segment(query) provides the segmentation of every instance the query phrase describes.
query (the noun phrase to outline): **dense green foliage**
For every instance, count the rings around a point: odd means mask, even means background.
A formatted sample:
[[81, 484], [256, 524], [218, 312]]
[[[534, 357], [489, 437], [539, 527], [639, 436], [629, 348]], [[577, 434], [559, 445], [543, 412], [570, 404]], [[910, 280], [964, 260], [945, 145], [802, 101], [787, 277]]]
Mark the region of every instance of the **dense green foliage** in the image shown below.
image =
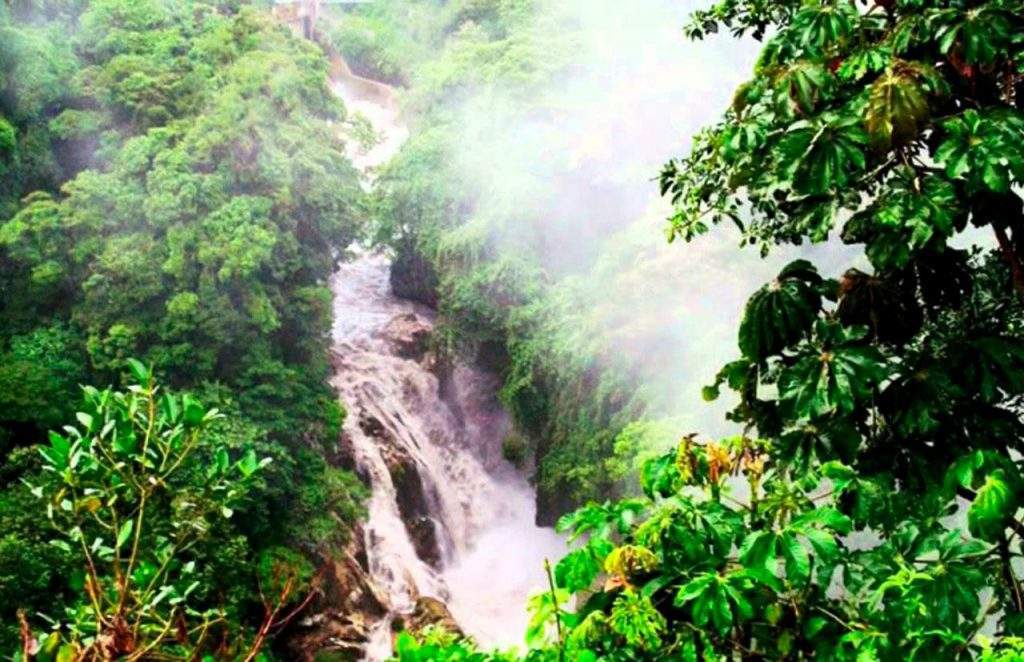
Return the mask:
[[206, 411], [193, 397], [160, 392], [145, 367], [134, 361], [132, 371], [139, 382], [123, 393], [86, 387], [84, 409], [76, 414], [77, 426], [66, 426], [64, 434], [51, 431], [48, 445], [39, 447], [43, 470], [26, 478], [32, 494], [44, 504], [53, 546], [69, 556], [75, 569], [70, 578], [78, 593], [47, 632], [22, 643], [38, 659], [143, 659], [148, 655], [173, 655], [186, 659], [215, 648], [236, 649], [249, 644], [225, 627], [230, 623], [211, 590], [209, 569], [195, 563], [210, 557], [209, 547], [222, 543], [218, 538], [220, 520], [231, 517], [257, 473], [271, 460], [258, 460], [252, 449], [233, 463], [226, 448], [211, 445], [206, 430], [220, 415], [216, 410]]
[[[465, 104], [502, 98], [488, 131], [519, 114], [556, 112], [540, 91], [571, 68], [578, 31], [563, 5], [520, 0], [421, 1], [358, 7], [329, 37], [360, 72], [409, 85], [404, 104], [414, 136], [380, 175], [372, 206], [378, 242], [392, 246], [406, 293], [437, 303], [442, 321], [439, 349], [471, 353], [503, 372], [502, 397], [518, 425], [505, 450], [518, 461], [535, 460], [544, 518], [594, 499], [558, 521], [575, 545], [551, 570], [551, 589], [531, 599], [528, 660], [737, 659], [1020, 659], [1024, 654], [1022, 400], [1024, 396], [1024, 166], [1019, 147], [1024, 137], [1024, 7], [1019, 0], [889, 0], [877, 3], [724, 0], [695, 14], [687, 32], [696, 39], [722, 30], [766, 40], [753, 72], [720, 123], [699, 134], [689, 156], [666, 164], [659, 183], [674, 207], [667, 238], [693, 241], [727, 219], [760, 251], [838, 236], [862, 249], [872, 272], [850, 269], [833, 280], [805, 259], [793, 261], [750, 297], [737, 332], [737, 356], [703, 392], [709, 401], [735, 390], [738, 435], [712, 442], [686, 435], [660, 415], [629, 352], [590, 330], [607, 315], [607, 274], [625, 270], [616, 250], [558, 235], [545, 212], [519, 204], [538, 184], [527, 177], [493, 196], [485, 174], [464, 178]], [[4, 7], [0, 107], [0, 322], [0, 477], [0, 608], [44, 612], [58, 623], [41, 644], [127, 653], [152, 644], [178, 656], [205, 649], [208, 630], [232, 634], [217, 651], [226, 658], [260, 647], [256, 579], [239, 561], [270, 571], [264, 582], [302, 588], [309, 569], [289, 548], [324, 544], [356, 513], [358, 488], [317, 453], [337, 433], [342, 415], [324, 385], [331, 251], [354, 237], [366, 210], [337, 130], [344, 115], [325, 88], [325, 59], [252, 11], [222, 4], [98, 1]], [[519, 653], [485, 653], [444, 631], [398, 636], [400, 660], [516, 660]], [[192, 395], [157, 397], [149, 370], [230, 413], [226, 419], [206, 414]], [[129, 355], [135, 383], [127, 392], [85, 390], [86, 406], [75, 408], [77, 383], [122, 381]], [[78, 411], [77, 422], [36, 451], [28, 446]], [[17, 641], [14, 613], [3, 613], [3, 645]], [[545, 259], [576, 250], [573, 269]]]
[[[697, 38], [722, 29], [766, 39], [752, 79], [740, 88], [722, 123], [700, 134], [689, 157], [666, 165], [660, 185], [676, 206], [667, 235], [690, 241], [726, 218], [765, 253], [775, 244], [825, 240], [841, 221], [844, 242], [862, 245], [873, 273], [850, 269], [838, 281], [825, 278], [806, 260], [795, 261], [750, 298], [738, 334], [739, 355], [704, 392], [712, 400], [726, 386], [740, 397], [729, 418], [743, 426], [743, 435], [717, 442], [683, 439], [678, 448], [644, 465], [641, 498], [590, 504], [559, 523], [580, 543], [555, 568], [555, 589], [534, 601], [533, 659], [616, 660], [639, 659], [1021, 659], [1024, 630], [1021, 533], [1024, 360], [1021, 254], [1024, 235], [1020, 149], [1022, 125], [1020, 47], [1024, 40], [1024, 5], [1010, 1], [749, 3], [726, 0], [695, 15], [687, 32]], [[476, 652], [468, 643], [428, 639], [403, 642], [400, 659], [510, 659]], [[995, 247], [956, 248], [981, 236], [969, 227], [993, 233]]]
[[235, 454], [245, 447], [274, 461], [252, 481], [233, 518], [217, 524], [216, 543], [203, 548], [203, 591], [237, 628], [263, 617], [252, 568], [263, 551], [283, 546], [309, 551], [345, 535], [345, 524], [357, 516], [362, 489], [354, 478], [327, 465], [322, 451], [337, 438], [344, 413], [326, 382], [330, 297], [326, 284], [338, 251], [359, 233], [366, 206], [358, 175], [345, 156], [346, 114], [327, 86], [327, 61], [319, 49], [272, 22], [267, 12], [236, 2], [83, 0], [5, 3], [0, 9], [0, 306], [0, 648], [10, 650], [17, 637], [16, 607], [56, 617], [81, 599], [81, 582], [73, 583], [70, 562], [39, 524], [39, 509], [20, 480], [38, 470], [38, 459], [25, 448], [72, 419], [81, 401], [80, 384], [117, 384], [127, 377], [125, 358], [138, 356], [169, 388], [188, 389], [229, 416], [211, 426], [207, 442]]

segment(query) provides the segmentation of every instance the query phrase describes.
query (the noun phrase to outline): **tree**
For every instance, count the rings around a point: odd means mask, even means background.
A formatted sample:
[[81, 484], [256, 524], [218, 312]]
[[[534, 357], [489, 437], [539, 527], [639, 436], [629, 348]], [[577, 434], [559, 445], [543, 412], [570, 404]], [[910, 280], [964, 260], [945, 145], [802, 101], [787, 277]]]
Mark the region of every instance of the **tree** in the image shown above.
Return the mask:
[[75, 415], [78, 424], [50, 433], [49, 444], [38, 448], [43, 458], [42, 473], [29, 481], [32, 493], [40, 499], [55, 536], [49, 543], [78, 559], [80, 597], [62, 614], [57, 614], [49, 633], [24, 641], [25, 649], [33, 655], [63, 659], [141, 659], [158, 653], [186, 658], [210, 646], [216, 627], [226, 622], [218, 608], [195, 600], [202, 569], [197, 569], [194, 548], [210, 533], [216, 518], [229, 517], [255, 475], [269, 460], [259, 460], [252, 450], [233, 460], [224, 447], [211, 448], [203, 433], [220, 415], [216, 410], [205, 410], [194, 397], [161, 392], [147, 368], [133, 360], [131, 366], [136, 383], [123, 392], [85, 387], [85, 407]]
[[[680, 618], [698, 629], [697, 649], [788, 656], [801, 652], [844, 658], [972, 657], [985, 652], [977, 631], [998, 612], [996, 633], [1010, 644], [1024, 624], [1017, 572], [1020, 486], [1022, 368], [1020, 243], [1024, 236], [1022, 202], [1015, 190], [1024, 174], [1017, 150], [1024, 126], [1017, 88], [1022, 81], [1016, 62], [1024, 24], [1019, 3], [889, 2], [868, 6], [847, 2], [755, 4], [728, 0], [695, 14], [688, 33], [695, 38], [722, 29], [768, 37], [750, 82], [740, 87], [722, 123], [700, 134], [689, 157], [666, 165], [660, 183], [677, 208], [669, 224], [669, 239], [693, 239], [726, 218], [738, 225], [746, 242], [768, 252], [773, 244], [824, 240], [842, 218], [844, 242], [863, 244], [874, 273], [849, 270], [837, 281], [823, 279], [807, 261], [795, 261], [749, 300], [739, 331], [740, 358], [724, 367], [706, 395], [714, 398], [723, 384], [739, 392], [740, 403], [730, 416], [747, 430], [728, 452], [711, 443], [698, 452], [680, 448], [675, 466], [686, 484], [694, 467], [706, 467], [711, 480], [705, 509], [717, 501], [713, 467], [742, 471], [751, 496], [710, 521], [740, 555], [715, 565], [710, 574], [670, 580]], [[964, 251], [950, 244], [969, 224], [992, 231], [997, 249]], [[668, 490], [662, 516], [684, 498]], [[713, 558], [714, 536], [698, 547], [704, 559]], [[835, 566], [843, 566], [841, 583], [829, 591]], [[657, 515], [630, 533], [640, 538]], [[868, 536], [869, 543], [855, 546], [847, 536]], [[661, 543], [659, 563], [673, 547]]]
[[[860, 7], [854, 3], [774, 3], [770, 9], [729, 1], [696, 13], [688, 31], [696, 38], [721, 28], [761, 35], [772, 28], [751, 81], [741, 86], [723, 122], [701, 135], [689, 157], [668, 164], [662, 174], [662, 189], [676, 205], [668, 237], [691, 239], [727, 217], [739, 226], [746, 242], [768, 251], [772, 244], [824, 240], [843, 218], [842, 240], [862, 245], [875, 272], [846, 271], [837, 282], [825, 280], [806, 261], [792, 264], [750, 300], [740, 330], [741, 359], [724, 368], [710, 396], [725, 382], [743, 397], [732, 418], [775, 438], [779, 456], [800, 463], [841, 459], [872, 476], [887, 475], [907, 497], [907, 514], [920, 514], [949, 467], [971, 453], [980, 476], [960, 477], [965, 497], [1020, 446], [1022, 377], [1020, 241], [1024, 240], [1024, 205], [1017, 192], [1024, 170], [1014, 147], [1024, 134], [1016, 59], [1024, 29], [1019, 3], [899, 2]], [[961, 250], [950, 243], [970, 225], [992, 232], [996, 249]], [[999, 511], [1008, 519], [1015, 512], [1015, 495]], [[892, 528], [883, 518], [870, 525]], [[765, 384], [778, 392], [766, 396]]]
[[1024, 163], [1014, 149], [1024, 130], [1016, 87], [1021, 82], [1016, 63], [1021, 25], [1018, 2], [889, 2], [860, 7], [855, 2], [773, 3], [770, 10], [755, 4], [727, 1], [696, 13], [688, 31], [697, 38], [720, 29], [763, 35], [767, 27], [775, 30], [757, 61], [754, 78], [739, 88], [722, 124], [701, 133], [689, 158], [669, 163], [662, 174], [662, 187], [677, 206], [669, 228], [669, 238], [693, 238], [727, 217], [737, 224], [751, 245], [824, 239], [840, 218], [845, 218], [844, 240], [863, 243], [875, 269], [912, 269], [921, 255], [943, 254], [951, 238], [971, 223], [995, 233], [1006, 263], [1019, 266], [1019, 244], [1024, 234], [1018, 197], [1010, 190], [1024, 173]]

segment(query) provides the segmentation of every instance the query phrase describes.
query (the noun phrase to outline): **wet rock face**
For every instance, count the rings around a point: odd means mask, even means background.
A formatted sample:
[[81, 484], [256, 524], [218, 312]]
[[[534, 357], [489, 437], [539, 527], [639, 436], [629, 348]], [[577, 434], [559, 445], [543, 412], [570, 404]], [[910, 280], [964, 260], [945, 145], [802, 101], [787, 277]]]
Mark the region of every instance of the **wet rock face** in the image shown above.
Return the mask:
[[436, 568], [440, 567], [442, 557], [435, 523], [430, 515], [431, 511], [429, 498], [418, 467], [414, 459], [403, 449], [392, 445], [383, 456], [394, 486], [397, 505], [403, 521], [419, 558]]
[[362, 653], [369, 638], [369, 629], [365, 619], [359, 614], [347, 614], [320, 612], [302, 620], [297, 628], [302, 632], [289, 641], [286, 647], [287, 659], [305, 662], [320, 662], [324, 660], [350, 661], [355, 662], [362, 659]]
[[440, 568], [442, 560], [441, 548], [436, 525], [431, 515], [431, 503], [437, 501], [437, 496], [429, 493], [421, 475], [420, 468], [415, 460], [377, 417], [364, 413], [359, 420], [359, 426], [363, 433], [377, 440], [379, 449], [395, 489], [395, 498], [402, 518], [418, 557], [435, 568]]
[[442, 561], [436, 523], [431, 517], [424, 515], [405, 519], [405, 524], [417, 553], [421, 559], [435, 568], [440, 568]]
[[389, 278], [392, 291], [398, 297], [411, 300], [435, 308], [438, 302], [437, 294], [438, 278], [431, 265], [412, 246], [400, 248], [391, 266]]
[[359, 660], [370, 635], [370, 629], [373, 623], [387, 614], [390, 608], [387, 599], [368, 573], [363, 531], [358, 525], [351, 533], [350, 541], [345, 547], [320, 560], [320, 568], [313, 585], [315, 597], [300, 617], [293, 621], [280, 639], [287, 659], [308, 662], [315, 660]]
[[429, 345], [432, 330], [432, 326], [414, 313], [408, 313], [394, 318], [383, 328], [381, 335], [394, 349], [395, 355], [404, 358], [419, 361], [426, 355]]
[[412, 613], [405, 618], [405, 626], [412, 633], [418, 633], [428, 626], [438, 626], [461, 637], [464, 633], [455, 620], [445, 603], [435, 598], [429, 597], [420, 597], [416, 602]]
[[366, 414], [359, 418], [359, 428], [368, 436], [381, 440], [385, 444], [387, 448], [397, 449], [398, 447], [392, 435], [377, 417]]
[[389, 608], [387, 600], [368, 574], [362, 529], [358, 526], [353, 532], [353, 539], [339, 559], [330, 560], [321, 585], [321, 593], [324, 603], [330, 605], [344, 605], [354, 612], [370, 616], [379, 617], [387, 613]]

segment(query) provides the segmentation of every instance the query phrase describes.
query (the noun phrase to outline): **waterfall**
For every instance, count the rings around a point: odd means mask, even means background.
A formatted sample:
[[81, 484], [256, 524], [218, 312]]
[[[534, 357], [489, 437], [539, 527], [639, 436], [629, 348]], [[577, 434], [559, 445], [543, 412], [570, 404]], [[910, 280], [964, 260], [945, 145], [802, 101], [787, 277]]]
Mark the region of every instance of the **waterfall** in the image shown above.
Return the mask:
[[[498, 378], [470, 365], [437, 366], [425, 343], [435, 323], [433, 310], [391, 295], [388, 258], [356, 249], [356, 258], [342, 265], [332, 279], [334, 385], [348, 412], [343, 435], [344, 452], [372, 489], [364, 531], [369, 574], [388, 597], [390, 616], [373, 625], [366, 660], [382, 660], [391, 653], [391, 619], [411, 610], [419, 597], [433, 597], [445, 602], [459, 625], [485, 647], [521, 644], [527, 618], [524, 605], [529, 594], [544, 587], [543, 559], [556, 559], [565, 551], [564, 541], [551, 530], [535, 526], [534, 492], [523, 475], [502, 458], [501, 444], [510, 424], [497, 399]], [[394, 154], [407, 134], [388, 87], [354, 76], [339, 58], [334, 67], [335, 89], [350, 110], [362, 113], [384, 137], [371, 151], [349, 155], [372, 187], [373, 169]]]

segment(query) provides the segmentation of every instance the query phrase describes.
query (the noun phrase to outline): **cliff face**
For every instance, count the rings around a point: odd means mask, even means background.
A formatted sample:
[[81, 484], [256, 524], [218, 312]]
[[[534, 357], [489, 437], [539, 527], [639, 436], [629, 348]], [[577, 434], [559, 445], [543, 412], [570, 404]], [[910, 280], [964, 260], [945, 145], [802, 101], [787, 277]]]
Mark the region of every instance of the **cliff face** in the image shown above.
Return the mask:
[[424, 304], [436, 309], [438, 302], [437, 288], [438, 284], [438, 277], [431, 264], [414, 248], [410, 246], [399, 250], [393, 261], [389, 277], [392, 290], [397, 296]]
[[369, 573], [362, 527], [356, 527], [346, 548], [332, 551], [320, 558], [320, 570], [314, 583], [315, 598], [300, 617], [291, 624], [280, 640], [289, 659], [306, 662], [323, 659], [360, 660], [370, 639], [373, 624], [388, 614], [389, 606], [386, 596], [373, 580]]
[[[437, 309], [439, 278], [432, 264], [410, 243], [401, 246], [391, 264], [389, 275], [389, 283], [395, 295]], [[559, 517], [577, 506], [566, 494], [553, 493], [538, 489], [536, 497], [536, 524], [540, 526], [553, 526]], [[486, 343], [479, 348], [474, 362], [489, 372], [500, 374], [508, 367], [509, 357], [502, 343]], [[535, 440], [530, 444], [536, 451], [530, 458], [533, 462], [548, 450], [543, 439]], [[443, 374], [444, 365], [439, 365], [435, 371], [442, 380], [442, 388], [447, 384], [447, 375]]]

